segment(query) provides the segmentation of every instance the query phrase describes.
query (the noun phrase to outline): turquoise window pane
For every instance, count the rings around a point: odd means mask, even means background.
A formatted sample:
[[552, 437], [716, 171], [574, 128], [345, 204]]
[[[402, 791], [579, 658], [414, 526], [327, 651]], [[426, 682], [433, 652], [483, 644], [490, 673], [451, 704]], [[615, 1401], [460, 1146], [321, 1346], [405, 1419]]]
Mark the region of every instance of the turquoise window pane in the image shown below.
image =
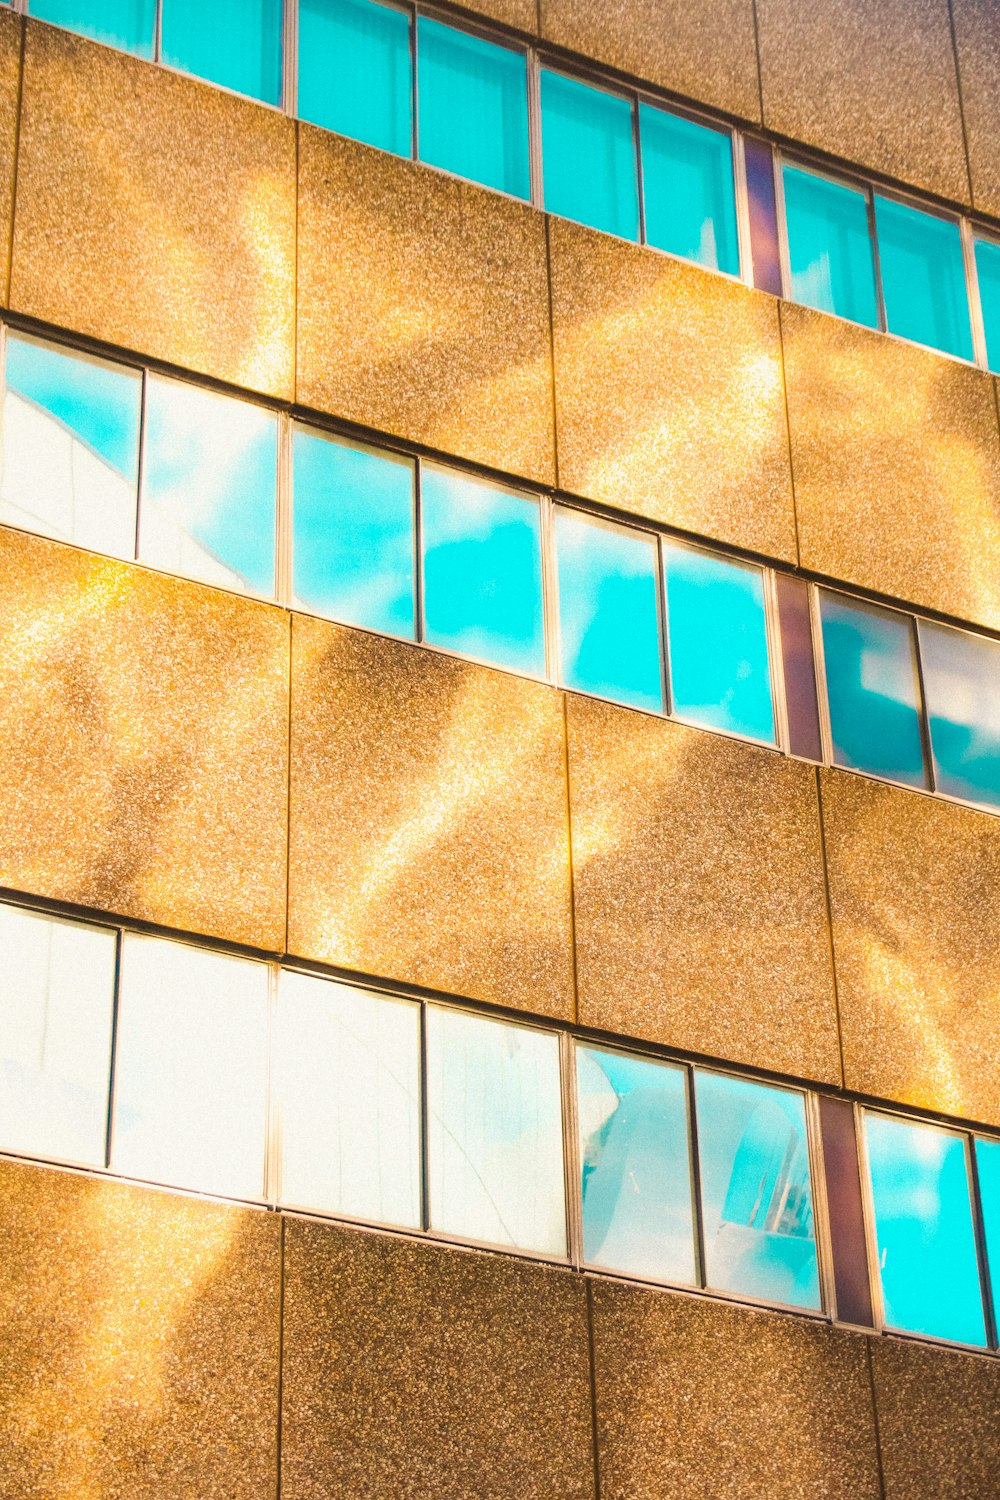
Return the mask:
[[584, 1251], [587, 1263], [650, 1279], [695, 1284], [697, 1277], [693, 1216], [686, 1073], [679, 1067], [580, 1045], [576, 1050]]
[[985, 1346], [986, 1338], [964, 1137], [937, 1128], [875, 1114], [866, 1114], [865, 1126], [875, 1220], [878, 1259], [887, 1326], [892, 1328], [978, 1346]]
[[663, 705], [656, 569], [656, 542], [642, 533], [587, 519], [561, 509], [556, 513], [561, 681], [567, 686], [637, 707], [660, 711]]
[[921, 787], [927, 786], [920, 726], [917, 666], [911, 622], [907, 617], [857, 601], [822, 592], [821, 614], [828, 703], [835, 764]]
[[412, 67], [410, 49], [410, 21], [407, 12], [367, 0], [300, 0], [298, 25], [299, 33], [298, 114], [303, 120], [406, 157], [412, 154]]
[[135, 555], [138, 461], [142, 383], [140, 372], [8, 332], [3, 417], [3, 470], [0, 491], [0, 521], [112, 555], [129, 558]]
[[800, 1093], [696, 1069], [695, 1090], [706, 1278], [707, 1286], [787, 1305], [819, 1310], [821, 1304], [804, 1099]]
[[344, 442], [315, 431], [297, 427], [294, 437], [293, 605], [349, 624], [393, 635], [414, 636], [414, 465], [411, 461]]
[[991, 241], [977, 240], [975, 244], [975, 253], [979, 291], [986, 342], [988, 367], [992, 372], [1000, 374], [1000, 244]]
[[193, 75], [273, 105], [279, 105], [282, 97], [282, 0], [163, 0], [161, 55], [163, 62]]
[[639, 111], [646, 241], [657, 248], [737, 276], [740, 270], [731, 134], [686, 119], [642, 102]]
[[925, 621], [919, 621], [918, 632], [936, 784], [940, 792], [971, 801], [1000, 807], [1000, 642]]
[[417, 22], [417, 67], [419, 110], [419, 159], [461, 176], [524, 199], [530, 198], [526, 53], [497, 45], [422, 15]]
[[792, 298], [797, 302], [876, 328], [878, 317], [874, 262], [866, 195], [863, 191], [787, 165], [782, 169]]
[[539, 507], [537, 502], [448, 470], [424, 464], [421, 474], [421, 521], [423, 556], [425, 638], [431, 643], [519, 671], [541, 675], [545, 668]]
[[67, 28], [105, 44], [118, 47], [145, 58], [153, 58], [156, 0], [31, 0], [30, 9], [32, 17]]
[[976, 1161], [979, 1182], [982, 1217], [994, 1311], [1000, 1311], [1000, 1141], [977, 1138], [975, 1142]]
[[898, 335], [971, 361], [973, 352], [962, 246], [958, 224], [875, 195], [875, 208], [881, 271], [888, 330]]
[[542, 69], [541, 96], [545, 210], [630, 240], [638, 239], [638, 205], [637, 172], [630, 101], [565, 76]]
[[773, 744], [775, 732], [762, 570], [680, 545], [664, 543], [671, 708], [676, 715], [706, 727], [733, 732]]

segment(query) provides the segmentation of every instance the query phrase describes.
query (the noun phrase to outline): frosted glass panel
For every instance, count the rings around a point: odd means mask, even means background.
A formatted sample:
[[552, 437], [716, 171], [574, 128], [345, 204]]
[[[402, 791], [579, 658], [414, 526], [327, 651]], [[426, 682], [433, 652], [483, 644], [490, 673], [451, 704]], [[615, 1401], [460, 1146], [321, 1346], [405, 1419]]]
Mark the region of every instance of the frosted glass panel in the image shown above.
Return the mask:
[[989, 806], [1000, 806], [1000, 642], [922, 620], [917, 624], [937, 789], [947, 794]]
[[206, 80], [273, 105], [280, 105], [282, 94], [282, 0], [163, 0], [161, 54], [164, 62]]
[[909, 339], [972, 361], [973, 351], [962, 246], [958, 224], [876, 195], [875, 206], [881, 271], [888, 330]]
[[461, 176], [521, 198], [530, 198], [526, 56], [523, 52], [500, 46], [422, 15], [417, 21], [417, 69], [419, 108], [419, 159]]
[[641, 102], [639, 111], [646, 241], [657, 248], [736, 276], [740, 269], [731, 135]]
[[299, 0], [298, 31], [299, 35], [298, 114], [302, 119], [401, 156], [412, 155], [412, 63], [410, 49], [410, 21], [408, 12], [368, 0]]
[[638, 206], [637, 169], [630, 100], [556, 73], [541, 70], [542, 139], [545, 207], [547, 211], [634, 241], [638, 238]]
[[874, 328], [878, 323], [874, 260], [866, 192], [787, 164], [782, 169], [792, 298], [796, 301]]
[[30, 13], [32, 17], [70, 29], [99, 42], [118, 47], [145, 58], [152, 58], [155, 21], [156, 0], [30, 0]]

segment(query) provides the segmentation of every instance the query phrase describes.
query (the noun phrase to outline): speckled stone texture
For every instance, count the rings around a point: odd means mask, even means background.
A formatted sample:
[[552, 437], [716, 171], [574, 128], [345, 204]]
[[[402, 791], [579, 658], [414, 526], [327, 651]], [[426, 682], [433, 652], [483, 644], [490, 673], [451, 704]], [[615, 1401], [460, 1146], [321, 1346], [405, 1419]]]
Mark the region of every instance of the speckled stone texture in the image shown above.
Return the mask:
[[632, 0], [609, 7], [605, 0], [539, 0], [542, 38], [683, 96], [756, 122], [761, 118], [752, 0], [700, 0], [695, 6], [679, 0]]
[[781, 311], [801, 564], [854, 585], [1000, 629], [1000, 439], [991, 377], [942, 356], [810, 310], [783, 304]]
[[554, 462], [550, 343], [544, 219], [537, 211], [474, 185], [304, 125], [300, 129], [298, 329], [298, 400], [325, 411], [541, 482], [552, 482]]
[[995, 1357], [977, 1356], [890, 1338], [871, 1340], [873, 1374], [886, 1500], [990, 1500], [1000, 1492], [1000, 1362]]
[[778, 321], [775, 300], [710, 273], [567, 222], [550, 221], [559, 480], [567, 490], [682, 529], [795, 562], [795, 535]]
[[843, 1039], [846, 1086], [857, 1091], [1000, 1125], [1000, 1083], [996, 1063], [1000, 1042], [1000, 819], [833, 769], [822, 772], [821, 791], [832, 908], [834, 948]]
[[594, 1484], [585, 1292], [579, 1277], [500, 1256], [457, 1251], [291, 1219], [286, 1228], [283, 1391], [282, 1500], [402, 1500], [593, 1500]]
[[274, 950], [283, 947], [287, 761], [288, 618], [276, 609], [0, 527], [0, 885]]
[[465, 7], [481, 16], [535, 36], [538, 30], [537, 0], [473, 0]]
[[594, 1345], [597, 1398], [601, 1500], [818, 1500], [879, 1500], [876, 1442], [863, 1339], [803, 1319], [737, 1308], [713, 1301], [598, 1283], [594, 1287]]
[[812, 767], [732, 739], [587, 699], [568, 698], [569, 765], [580, 1022], [587, 1025], [823, 1082], [839, 1083], [840, 1075], [815, 775]]
[[555, 689], [402, 643], [296, 616], [293, 627], [289, 949], [293, 954], [567, 1019], [573, 1015], [568, 838], [562, 709]]
[[959, 65], [959, 73], [967, 138], [973, 202], [980, 211], [1000, 216], [1000, 11], [995, 0], [952, 0]]
[[295, 248], [295, 123], [272, 110], [57, 29], [28, 21], [10, 304], [20, 312], [258, 391], [289, 398], [293, 395]]
[[280, 1226], [276, 1216], [0, 1160], [0, 1451], [0, 1491], [6, 1500], [236, 1500], [270, 1500], [276, 1488], [278, 1406]]
[[808, 5], [799, 0], [757, 0], [764, 123], [772, 130], [915, 186], [965, 203], [969, 184], [947, 0], [837, 0], [837, 4]]
[[0, 14], [0, 268], [0, 293], [6, 303], [9, 294], [8, 277], [12, 223], [21, 66], [22, 20], [4, 9]]

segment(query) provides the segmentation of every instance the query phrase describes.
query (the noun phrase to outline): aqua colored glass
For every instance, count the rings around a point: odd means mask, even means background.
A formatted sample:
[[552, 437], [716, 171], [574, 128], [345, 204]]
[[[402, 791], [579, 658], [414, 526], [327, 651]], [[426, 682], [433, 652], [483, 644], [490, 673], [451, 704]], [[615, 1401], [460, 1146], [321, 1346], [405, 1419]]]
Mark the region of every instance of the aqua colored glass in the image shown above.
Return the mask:
[[978, 285], [985, 337], [988, 367], [994, 374], [1000, 374], [1000, 243], [979, 239], [974, 242]]
[[1000, 1310], [1000, 1139], [975, 1138], [975, 1151], [986, 1254], [993, 1305], [995, 1316]]
[[874, 260], [866, 192], [785, 163], [782, 174], [792, 299], [800, 303], [872, 327], [879, 325]]
[[421, 523], [424, 594], [424, 636], [428, 642], [488, 662], [540, 676], [545, 668], [539, 502], [450, 470], [426, 464], [421, 468]]
[[545, 210], [629, 240], [637, 240], [639, 227], [637, 169], [631, 104], [628, 99], [545, 69], [541, 73], [542, 142]]
[[30, 11], [33, 18], [53, 23], [105, 44], [121, 48], [138, 56], [151, 59], [153, 55], [156, 7], [156, 0], [31, 0]]
[[581, 1045], [576, 1048], [577, 1089], [584, 1251], [586, 1263], [645, 1278], [692, 1285], [697, 1281], [686, 1074], [682, 1067]]
[[198, 77], [277, 107], [282, 101], [283, 0], [162, 0], [161, 61]]
[[987, 1343], [971, 1202], [965, 1137], [928, 1125], [866, 1112], [865, 1127], [880, 1274], [886, 1323], [891, 1328], [981, 1347]]
[[370, 0], [299, 0], [298, 35], [298, 115], [304, 120], [368, 144], [407, 157], [412, 155], [412, 67], [409, 12]]
[[973, 349], [962, 242], [958, 224], [876, 194], [874, 199], [884, 301], [888, 330], [910, 340], [972, 361]]
[[827, 694], [834, 760], [838, 765], [920, 787], [927, 787], [920, 722], [917, 665], [912, 624], [907, 616], [822, 591], [820, 601]]
[[987, 805], [1000, 806], [1000, 642], [967, 632], [921, 620], [918, 625], [921, 661], [934, 766], [936, 788], [950, 796]]
[[562, 508], [556, 512], [561, 682], [569, 687], [636, 707], [661, 711], [663, 702], [655, 539], [638, 532], [580, 516]]
[[706, 1283], [709, 1287], [791, 1306], [819, 1310], [821, 1303], [804, 1095], [797, 1092], [698, 1069], [694, 1073]]
[[731, 133], [689, 120], [646, 103], [640, 103], [639, 114], [646, 242], [657, 248], [733, 275], [739, 275], [740, 267]]
[[415, 629], [414, 574], [414, 495], [415, 473], [413, 461], [349, 443], [312, 429], [295, 427], [293, 445], [293, 605], [348, 624], [398, 636], [413, 637]]
[[671, 710], [675, 715], [705, 727], [737, 733], [767, 743], [774, 743], [775, 729], [762, 569], [751, 565], [738, 563], [683, 545], [664, 542], [663, 552], [666, 595]]
[[460, 176], [526, 200], [531, 193], [528, 132], [527, 64], [525, 52], [498, 45], [423, 15], [417, 19], [417, 48], [418, 138], [420, 159]]

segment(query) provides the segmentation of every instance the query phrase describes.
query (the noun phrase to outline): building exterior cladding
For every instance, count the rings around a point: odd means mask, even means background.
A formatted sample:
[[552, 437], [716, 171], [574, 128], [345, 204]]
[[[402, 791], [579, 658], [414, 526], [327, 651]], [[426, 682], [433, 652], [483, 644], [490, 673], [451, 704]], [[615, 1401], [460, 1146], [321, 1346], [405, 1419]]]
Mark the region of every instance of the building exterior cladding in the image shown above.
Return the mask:
[[[0, 888], [8, 898], [335, 969], [797, 1081], [829, 1097], [877, 1100], [1000, 1132], [1000, 820], [992, 815], [227, 592], [0, 526]], [[16, 328], [54, 331], [547, 488], [987, 631], [1000, 631], [1000, 448], [996, 380], [983, 371], [706, 273], [31, 19], [0, 11], [0, 225], [4, 306]], [[1000, 1493], [1000, 1359], [971, 1351], [535, 1261], [7, 1158], [0, 1160], [0, 1496], [466, 1500], [685, 1500], [710, 1496], [981, 1500]], [[1000, 11], [991, 0], [692, 0], [484, 0], [472, 12], [575, 57], [959, 209], [1000, 218]]]

